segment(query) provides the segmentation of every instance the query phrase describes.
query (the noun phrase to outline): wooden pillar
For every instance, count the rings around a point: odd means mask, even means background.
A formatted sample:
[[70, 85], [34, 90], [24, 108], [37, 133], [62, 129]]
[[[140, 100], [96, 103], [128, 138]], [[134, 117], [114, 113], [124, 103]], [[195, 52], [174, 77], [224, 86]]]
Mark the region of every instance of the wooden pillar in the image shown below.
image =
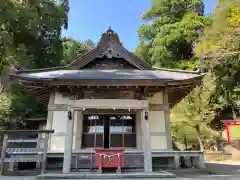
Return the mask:
[[[52, 125], [53, 117], [53, 111], [50, 111], [48, 110], [47, 120], [46, 129], [51, 129]], [[53, 105], [55, 100], [55, 92], [51, 92], [50, 95], [49, 101], [49, 105]]]
[[144, 154], [144, 171], [147, 172], [152, 172], [152, 161], [151, 144], [149, 123], [149, 119], [146, 120], [145, 117], [145, 112], [147, 112], [147, 110], [143, 110], [141, 111], [141, 115], [142, 137], [142, 143]]
[[[47, 122], [45, 128], [45, 129], [49, 130], [47, 129], [52, 129], [53, 119], [54, 111], [52, 111], [48, 110], [47, 118]], [[55, 93], [53, 90], [50, 94], [49, 100], [49, 104], [47, 105], [53, 105], [55, 100]], [[49, 140], [48, 141], [48, 148], [50, 148], [51, 144], [51, 134], [49, 139], [48, 137]], [[43, 138], [44, 136], [44, 134], [42, 134], [41, 133], [40, 138]]]
[[176, 169], [179, 169], [180, 167], [180, 158], [179, 154], [175, 154], [174, 157], [174, 164]]
[[48, 142], [49, 138], [49, 133], [46, 133], [45, 135], [44, 144], [44, 148], [42, 160], [41, 173], [42, 174], [46, 173], [45, 172], [47, 159], [48, 144], [49, 140]]
[[[39, 148], [43, 148], [46, 146], [44, 145], [46, 144], [42, 145], [41, 140], [43, 138], [42, 133], [38, 133], [38, 135], [37, 148], [41, 149]], [[37, 169], [41, 169], [41, 162], [36, 162], [36, 167]], [[43, 130], [42, 126], [41, 128], [40, 126], [39, 130]]]
[[68, 115], [66, 118], [68, 118], [67, 123], [66, 131], [65, 144], [64, 152], [63, 167], [62, 172], [65, 173], [70, 173], [71, 169], [71, 164], [72, 152], [73, 136], [74, 120], [75, 115], [74, 117], [74, 115], [75, 111], [72, 111], [70, 108], [69, 111], [71, 111], [72, 117], [72, 119], [69, 119]]
[[75, 144], [75, 149], [79, 150], [80, 148], [81, 150], [82, 144], [82, 140], [83, 124], [83, 112], [81, 111], [76, 111], [76, 117], [75, 121], [76, 119], [75, 125], [76, 123], [76, 129]]
[[200, 169], [204, 169], [205, 168], [204, 155], [202, 151], [202, 155], [201, 153], [198, 157], [198, 168]]
[[6, 155], [6, 151], [8, 142], [8, 134], [4, 134], [3, 142], [1, 151], [0, 164], [0, 175], [4, 174], [3, 173], [4, 159]]
[[168, 106], [168, 109], [164, 111], [165, 127], [166, 137], [167, 143], [167, 147], [168, 149], [172, 149], [173, 148], [172, 145], [171, 127], [170, 122], [170, 109], [168, 99], [168, 92], [166, 87], [163, 92], [163, 101], [164, 105]]
[[141, 111], [138, 111], [136, 114], [136, 145], [137, 149], [142, 149], [142, 137], [141, 122]]
[[9, 166], [8, 171], [13, 172], [14, 171], [15, 163], [16, 162], [9, 162]]

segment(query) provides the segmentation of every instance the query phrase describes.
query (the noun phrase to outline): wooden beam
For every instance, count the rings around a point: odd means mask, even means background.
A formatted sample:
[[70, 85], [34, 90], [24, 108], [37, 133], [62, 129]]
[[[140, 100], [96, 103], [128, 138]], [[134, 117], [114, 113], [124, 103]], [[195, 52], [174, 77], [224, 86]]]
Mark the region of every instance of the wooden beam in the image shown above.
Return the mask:
[[165, 104], [149, 104], [149, 111], [165, 111], [169, 110], [169, 105]]

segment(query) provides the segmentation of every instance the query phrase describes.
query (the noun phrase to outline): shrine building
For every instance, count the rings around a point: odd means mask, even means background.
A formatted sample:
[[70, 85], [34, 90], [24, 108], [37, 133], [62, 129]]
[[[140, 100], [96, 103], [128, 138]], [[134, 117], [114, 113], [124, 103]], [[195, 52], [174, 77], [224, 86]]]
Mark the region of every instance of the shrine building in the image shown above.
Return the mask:
[[[140, 59], [123, 47], [118, 35], [113, 30], [109, 29], [102, 36], [96, 47], [87, 53], [79, 57], [66, 66], [42, 69], [26, 70], [20, 70], [12, 75], [19, 86], [23, 88], [31, 95], [41, 102], [48, 104], [48, 111], [46, 123], [40, 128], [55, 131], [49, 136], [47, 152], [47, 167], [54, 166], [61, 168], [64, 173], [70, 172], [73, 168], [82, 169], [88, 169], [95, 168], [96, 154], [96, 148], [111, 150], [123, 149], [124, 157], [124, 168], [141, 168], [146, 172], [152, 172], [154, 166], [159, 167], [165, 163], [166, 166], [179, 167], [179, 156], [190, 155], [194, 153], [192, 152], [177, 151], [173, 150], [170, 121], [170, 109], [180, 101], [194, 88], [199, 84], [204, 75], [200, 72], [168, 69], [160, 68], [154, 68], [145, 61]], [[199, 163], [199, 167], [203, 167], [202, 152], [194, 152], [195, 156], [200, 157]], [[51, 158], [57, 158], [51, 162]]]

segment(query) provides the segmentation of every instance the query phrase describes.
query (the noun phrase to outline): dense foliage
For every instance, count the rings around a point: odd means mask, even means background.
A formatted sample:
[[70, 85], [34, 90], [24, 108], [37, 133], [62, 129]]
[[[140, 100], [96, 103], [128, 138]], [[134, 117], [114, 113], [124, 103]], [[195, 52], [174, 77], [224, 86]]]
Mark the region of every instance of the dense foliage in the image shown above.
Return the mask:
[[193, 60], [193, 43], [199, 36], [199, 32], [203, 30], [205, 25], [208, 23], [208, 18], [203, 16], [203, 2], [200, 0], [152, 0], [152, 7], [143, 15], [142, 19], [151, 22], [146, 24], [145, 24], [139, 28], [138, 32], [140, 41], [138, 48], [136, 50], [136, 54], [140, 57], [149, 61], [152, 65], [156, 66], [176, 68], [181, 68], [188, 69], [186, 68], [194, 69], [196, 65], [192, 62]]
[[[0, 112], [0, 126], [10, 126], [13, 128], [18, 128], [18, 123], [22, 128], [23, 123], [23, 119], [34, 116], [46, 116], [46, 109], [45, 105], [39, 103], [18, 88], [9, 85], [9, 81], [8, 74], [19, 68], [28, 69], [53, 67], [55, 66], [64, 65], [94, 46], [92, 41], [81, 43], [72, 39], [62, 39], [61, 34], [63, 28], [67, 29], [68, 23], [68, 0], [61, 0], [57, 1], [53, 0], [5, 0], [0, 2], [0, 78], [0, 99], [1, 103]], [[75, 51], [75, 54], [70, 54]]]
[[[1, 35], [1, 65], [7, 65], [12, 64], [16, 67], [37, 68], [50, 67], [60, 65], [60, 61], [63, 56], [62, 52], [61, 31], [63, 26], [67, 28], [68, 0], [61, 0], [58, 5], [52, 0], [44, 1], [46, 0], [27, 0], [17, 1], [8, 0], [4, 1], [1, 1], [0, 8], [0, 21], [3, 35]], [[5, 66], [1, 66], [2, 69]]]
[[[239, 33], [240, 35], [240, 2], [229, 1], [227, 6], [225, 5], [226, 1], [221, 1], [213, 16], [214, 23], [211, 27], [211, 29], [206, 29], [205, 33], [198, 46], [196, 49], [196, 52], [200, 59], [200, 63], [210, 72], [215, 79], [215, 91], [212, 103], [218, 104], [220, 109], [231, 107], [234, 120], [239, 116], [240, 104], [239, 100], [240, 98], [240, 86], [239, 82], [240, 74], [240, 62], [239, 58], [240, 42]], [[204, 44], [209, 44], [207, 50], [204, 49]], [[216, 28], [215, 23], [219, 24]]]
[[[216, 130], [220, 130], [215, 126], [219, 126], [223, 112], [229, 113], [229, 109], [231, 109], [230, 113], [232, 118], [236, 118], [239, 114], [240, 106], [240, 88], [239, 84], [240, 66], [239, 53], [240, 3], [236, 1], [226, 0], [220, 0], [218, 6], [210, 17], [203, 17], [203, 5], [202, 1], [198, 0], [177, 1], [173, 0], [153, 0], [152, 7], [143, 16], [143, 20], [151, 20], [151, 23], [144, 24], [138, 31], [140, 42], [136, 50], [136, 54], [140, 57], [151, 62], [155, 66], [172, 68], [191, 69], [198, 67], [207, 72], [207, 76], [203, 79], [203, 83], [192, 91], [188, 96], [172, 109], [171, 113], [172, 133], [174, 139], [181, 144], [186, 144], [186, 141], [191, 144], [200, 144], [201, 148], [210, 141], [215, 139], [219, 134]], [[212, 123], [215, 119], [218, 123]]]
[[84, 42], [79, 42], [71, 38], [65, 38], [63, 41], [63, 62], [62, 60], [61, 64], [66, 65], [70, 63], [70, 62], [74, 60], [79, 56], [87, 52], [95, 47], [95, 45], [92, 40], [88, 40]]

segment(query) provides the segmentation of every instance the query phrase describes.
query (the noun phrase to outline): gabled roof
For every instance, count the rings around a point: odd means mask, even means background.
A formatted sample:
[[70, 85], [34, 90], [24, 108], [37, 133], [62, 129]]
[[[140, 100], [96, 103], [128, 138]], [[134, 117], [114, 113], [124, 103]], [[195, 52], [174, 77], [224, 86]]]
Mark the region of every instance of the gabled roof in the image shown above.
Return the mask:
[[99, 58], [106, 56], [108, 58], [113, 58], [111, 57], [119, 58], [123, 58], [138, 69], [142, 70], [145, 69], [151, 69], [151, 65], [146, 62], [141, 60], [122, 46], [122, 45], [117, 34], [115, 33], [110, 29], [105, 33], [103, 33], [102, 37], [97, 46], [97, 47], [82, 56], [81, 56], [71, 63], [66, 66], [67, 69], [75, 70], [76, 69], [80, 69], [94, 60], [94, 59]]

